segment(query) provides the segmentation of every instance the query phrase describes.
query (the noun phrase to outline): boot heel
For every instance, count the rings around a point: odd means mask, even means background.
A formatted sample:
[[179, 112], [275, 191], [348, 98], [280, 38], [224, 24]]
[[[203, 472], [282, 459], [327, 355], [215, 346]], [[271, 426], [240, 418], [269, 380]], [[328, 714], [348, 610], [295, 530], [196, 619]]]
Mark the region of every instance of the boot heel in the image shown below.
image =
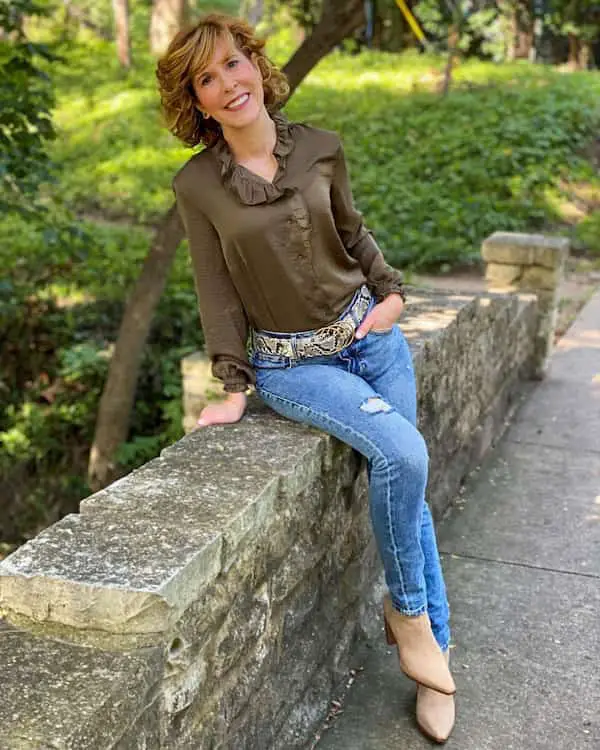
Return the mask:
[[389, 625], [387, 619], [384, 614], [384, 620], [385, 632], [386, 640], [388, 645], [396, 645], [397, 642]]

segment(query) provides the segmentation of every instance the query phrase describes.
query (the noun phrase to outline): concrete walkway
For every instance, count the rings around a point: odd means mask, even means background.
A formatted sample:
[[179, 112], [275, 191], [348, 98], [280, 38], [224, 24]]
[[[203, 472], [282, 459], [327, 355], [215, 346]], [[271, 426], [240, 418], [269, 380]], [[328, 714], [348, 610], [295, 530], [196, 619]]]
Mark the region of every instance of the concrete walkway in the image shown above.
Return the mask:
[[[457, 722], [447, 750], [600, 750], [600, 295], [598, 291], [556, 348], [547, 379], [536, 387], [502, 440], [437, 529], [451, 605], [453, 633], [451, 664], [457, 685]], [[342, 712], [322, 734], [316, 750], [416, 750], [433, 746], [417, 730], [414, 721], [414, 685], [400, 673], [395, 652], [385, 645], [383, 637], [356, 655], [355, 667], [363, 667], [345, 699]]]

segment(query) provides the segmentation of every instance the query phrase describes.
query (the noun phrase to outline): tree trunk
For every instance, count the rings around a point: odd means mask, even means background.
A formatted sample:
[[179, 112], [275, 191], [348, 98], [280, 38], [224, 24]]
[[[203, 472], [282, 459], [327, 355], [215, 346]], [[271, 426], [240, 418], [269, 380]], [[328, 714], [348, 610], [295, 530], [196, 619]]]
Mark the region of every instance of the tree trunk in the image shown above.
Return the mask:
[[521, 19], [518, 28], [516, 50], [515, 57], [518, 59], [530, 59], [534, 39], [533, 34], [533, 28], [528, 19]]
[[517, 35], [516, 42], [516, 59], [530, 59], [534, 39], [533, 34], [533, 19], [532, 8], [530, 0], [517, 0], [516, 7], [516, 21], [517, 25], [516, 30]]
[[[113, 35], [110, 29], [110, 24], [105, 28], [99, 26], [91, 21], [84, 10], [72, 3], [71, 0], [63, 0], [64, 10], [65, 14], [64, 19], [64, 35], [69, 39], [69, 26], [72, 20], [84, 27], [91, 30], [95, 34], [105, 40], [109, 41], [113, 39]], [[116, 20], [115, 4], [119, 0], [113, 0], [113, 14]], [[128, 19], [128, 9], [126, 12]]]
[[129, 27], [129, 5], [128, 0], [112, 0], [114, 18], [115, 22], [115, 33], [117, 48], [117, 56], [122, 67], [127, 68], [131, 67], [131, 53]]
[[262, 20], [264, 12], [264, 0], [245, 0], [242, 3], [239, 14], [240, 16], [245, 18], [251, 26], [255, 26]]
[[153, 54], [160, 55], [166, 51], [168, 45], [173, 37], [181, 28], [185, 20], [186, 12], [186, 4], [185, 0], [154, 0], [150, 25], [150, 49]]
[[94, 492], [114, 480], [117, 474], [114, 462], [114, 454], [120, 444], [126, 440], [143, 350], [150, 328], [154, 312], [163, 290], [176, 250], [184, 236], [184, 229], [174, 203], [158, 226], [152, 245], [146, 258], [142, 270], [126, 306], [99, 406], [94, 437], [91, 448], [88, 469], [88, 482]]
[[403, 13], [395, 2], [388, 5], [384, 3], [381, 16], [381, 29], [379, 49], [391, 52], [398, 52], [410, 46], [412, 42], [412, 31]]
[[580, 61], [580, 43], [578, 39], [574, 33], [569, 33], [568, 36], [569, 48], [568, 61], [568, 65], [570, 69], [575, 70], [579, 69]]
[[592, 51], [592, 47], [591, 42], [582, 40], [580, 42], [580, 48], [579, 61], [581, 70], [588, 70], [591, 66], [590, 64], [593, 58]]
[[452, 81], [452, 74], [455, 58], [457, 54], [459, 39], [459, 29], [457, 25], [452, 25], [449, 27], [448, 38], [448, 56], [445, 68], [441, 92], [443, 96], [446, 96], [449, 92]]
[[313, 67], [336, 46], [364, 23], [364, 9], [363, 0], [325, 0], [320, 20], [314, 28], [311, 34], [307, 36], [282, 70], [287, 76], [290, 86], [290, 96]]

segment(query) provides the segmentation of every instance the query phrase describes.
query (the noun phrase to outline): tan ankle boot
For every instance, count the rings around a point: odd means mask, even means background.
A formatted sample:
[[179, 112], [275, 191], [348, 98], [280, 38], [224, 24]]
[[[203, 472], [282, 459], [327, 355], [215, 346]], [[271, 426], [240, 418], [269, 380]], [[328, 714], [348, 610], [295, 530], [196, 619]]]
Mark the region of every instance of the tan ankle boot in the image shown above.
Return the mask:
[[[419, 728], [426, 737], [440, 744], [445, 743], [452, 731], [455, 720], [455, 705], [454, 696], [441, 693], [418, 684], [417, 689], [416, 718]], [[446, 652], [447, 663], [449, 663], [449, 652]]]
[[403, 615], [393, 608], [390, 597], [386, 595], [384, 599], [384, 618], [387, 642], [398, 646], [399, 661], [401, 669], [408, 677], [425, 686], [446, 694], [451, 695], [455, 692], [456, 688], [445, 657], [434, 637], [432, 632], [429, 618], [427, 614], [412, 616]]

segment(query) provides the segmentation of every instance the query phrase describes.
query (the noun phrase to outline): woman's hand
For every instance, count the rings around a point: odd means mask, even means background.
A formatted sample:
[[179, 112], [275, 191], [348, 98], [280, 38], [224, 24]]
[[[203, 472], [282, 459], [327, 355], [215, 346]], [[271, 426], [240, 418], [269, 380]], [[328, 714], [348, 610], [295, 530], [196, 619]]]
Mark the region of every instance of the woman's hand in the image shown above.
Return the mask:
[[211, 404], [207, 405], [202, 411], [196, 424], [197, 428], [217, 424], [237, 423], [241, 418], [245, 410], [247, 396], [243, 393], [231, 393], [225, 400], [219, 403]]
[[381, 302], [375, 305], [361, 323], [355, 334], [355, 338], [359, 339], [364, 337], [370, 330], [377, 331], [383, 331], [390, 330], [400, 316], [404, 307], [404, 303], [402, 297], [397, 293], [391, 293]]

